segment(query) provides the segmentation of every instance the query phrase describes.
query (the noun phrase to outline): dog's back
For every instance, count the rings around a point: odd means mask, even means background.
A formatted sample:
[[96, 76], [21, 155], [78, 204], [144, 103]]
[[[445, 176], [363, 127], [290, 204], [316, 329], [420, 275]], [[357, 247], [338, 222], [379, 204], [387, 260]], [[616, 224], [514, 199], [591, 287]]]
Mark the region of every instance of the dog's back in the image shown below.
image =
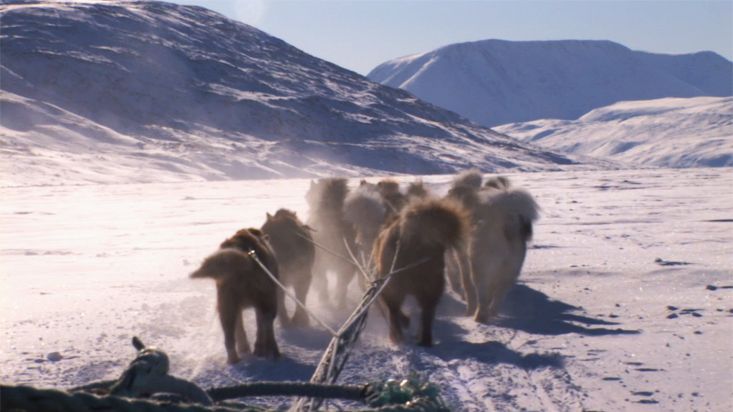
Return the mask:
[[310, 231], [298, 218], [294, 212], [286, 209], [280, 209], [273, 215], [267, 215], [266, 221], [262, 226], [261, 231], [268, 236], [268, 240], [274, 252], [278, 262], [278, 266], [284, 271], [288, 268], [292, 269], [300, 266], [304, 266], [308, 268], [312, 267], [315, 254], [315, 249]]

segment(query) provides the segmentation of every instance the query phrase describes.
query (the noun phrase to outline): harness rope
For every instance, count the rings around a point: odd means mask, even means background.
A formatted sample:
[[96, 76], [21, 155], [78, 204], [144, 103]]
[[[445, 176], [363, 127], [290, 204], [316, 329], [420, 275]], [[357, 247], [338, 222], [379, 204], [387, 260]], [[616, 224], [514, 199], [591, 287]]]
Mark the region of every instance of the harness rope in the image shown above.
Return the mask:
[[336, 336], [337, 332], [306, 307], [297, 297], [287, 290], [287, 289], [269, 269], [261, 262], [257, 256], [256, 252], [253, 250], [249, 250], [248, 254], [285, 294], [289, 297], [299, 306], [304, 310], [311, 316], [320, 324], [327, 329], [327, 330], [332, 336]]

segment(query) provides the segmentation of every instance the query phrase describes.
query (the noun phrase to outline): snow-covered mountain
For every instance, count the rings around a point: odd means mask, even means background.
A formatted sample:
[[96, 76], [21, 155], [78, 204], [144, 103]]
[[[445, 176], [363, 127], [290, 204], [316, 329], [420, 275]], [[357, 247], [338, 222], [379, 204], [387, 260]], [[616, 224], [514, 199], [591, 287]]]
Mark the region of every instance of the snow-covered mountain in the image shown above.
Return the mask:
[[663, 55], [630, 50], [625, 46], [608, 41], [519, 41], [485, 40], [446, 46], [430, 52], [398, 58], [379, 65], [367, 76], [372, 80], [397, 88], [405, 89], [422, 99], [460, 114], [479, 124], [487, 126], [546, 118], [575, 119], [593, 109], [626, 100], [644, 100], [668, 97], [729, 96], [733, 94], [733, 63], [711, 51], [682, 55]]
[[601, 158], [638, 166], [677, 167], [710, 167], [733, 166], [733, 97], [697, 97], [693, 98], [670, 98], [641, 101], [627, 101], [593, 110], [576, 120], [545, 119], [499, 126], [495, 130], [527, 142], [532, 142], [552, 150]]
[[205, 8], [144, 1], [72, 2], [23, 2], [0, 4], [1, 93], [0, 152], [4, 183], [37, 183], [129, 181], [165, 181], [187, 179], [257, 178], [280, 176], [309, 176], [333, 173], [401, 172], [420, 173], [447, 172], [472, 165], [487, 170], [512, 168], [545, 169], [573, 162], [569, 159], [519, 144], [486, 128], [478, 127], [453, 113], [420, 101], [407, 92], [379, 85], [362, 76], [309, 55], [253, 27], [226, 18]]

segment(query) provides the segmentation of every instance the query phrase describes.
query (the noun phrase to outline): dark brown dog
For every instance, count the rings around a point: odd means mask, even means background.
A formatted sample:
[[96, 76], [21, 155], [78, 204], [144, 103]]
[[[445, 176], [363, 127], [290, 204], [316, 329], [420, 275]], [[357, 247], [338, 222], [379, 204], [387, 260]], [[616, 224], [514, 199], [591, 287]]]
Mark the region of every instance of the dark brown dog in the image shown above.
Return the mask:
[[381, 294], [380, 299], [387, 311], [392, 342], [399, 343], [403, 341], [403, 329], [407, 324], [407, 318], [401, 310], [401, 305], [408, 294], [415, 297], [422, 310], [418, 345], [425, 346], [432, 346], [432, 326], [436, 308], [445, 288], [444, 265], [444, 255], [447, 247], [456, 247], [463, 243], [468, 231], [469, 219], [466, 213], [458, 204], [444, 200], [428, 200], [408, 205], [397, 218], [382, 230], [375, 244], [375, 252], [378, 275], [384, 277], [395, 269], [406, 267], [424, 259], [429, 260], [394, 275]]
[[[279, 209], [274, 215], [266, 214], [266, 221], [260, 230], [269, 237], [269, 242], [273, 249], [276, 257], [280, 273], [280, 280], [284, 285], [293, 287], [297, 297], [304, 305], [311, 282], [313, 265], [315, 257], [315, 247], [312, 242], [312, 238], [309, 228], [300, 221], [294, 212], [286, 209]], [[308, 324], [308, 316], [303, 308], [297, 305], [292, 319], [288, 316], [283, 299], [278, 299], [278, 314], [281, 324], [287, 326], [291, 324], [300, 326]]]
[[334, 293], [338, 307], [346, 306], [346, 292], [349, 284], [355, 276], [356, 266], [344, 258], [348, 256], [347, 243], [352, 251], [356, 250], [355, 233], [352, 225], [345, 218], [343, 209], [345, 199], [348, 193], [347, 180], [340, 178], [325, 178], [312, 183], [306, 195], [310, 213], [307, 226], [314, 228], [313, 237], [314, 241], [332, 253], [317, 247], [313, 272], [313, 283], [322, 301], [329, 301], [327, 278], [327, 271], [336, 271], [337, 278], [336, 289]]
[[242, 310], [253, 306], [256, 312], [257, 332], [254, 354], [258, 356], [276, 358], [281, 356], [275, 339], [273, 323], [277, 313], [278, 287], [247, 252], [253, 249], [261, 262], [277, 277], [278, 270], [274, 255], [261, 232], [257, 229], [242, 229], [221, 244], [220, 250], [206, 258], [199, 269], [190, 274], [190, 278], [214, 278], [217, 289], [217, 306], [224, 335], [228, 363], [237, 363], [240, 359], [239, 355], [251, 352], [242, 321]]

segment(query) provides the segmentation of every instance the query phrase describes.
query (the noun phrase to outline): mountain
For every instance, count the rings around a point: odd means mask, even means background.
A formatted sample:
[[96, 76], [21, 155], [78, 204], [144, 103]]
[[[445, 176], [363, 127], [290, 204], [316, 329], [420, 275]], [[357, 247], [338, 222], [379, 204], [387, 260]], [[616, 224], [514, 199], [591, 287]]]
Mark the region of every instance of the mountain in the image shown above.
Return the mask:
[[501, 124], [546, 118], [575, 119], [593, 109], [626, 100], [644, 100], [668, 97], [733, 96], [733, 63], [712, 52], [704, 52], [682, 55], [663, 55], [630, 50], [626, 47], [609, 41], [519, 41], [485, 40], [474, 42], [449, 45], [430, 52], [395, 59], [381, 64], [367, 75], [370, 79], [392, 87], [408, 90], [419, 98], [458, 113], [479, 124], [490, 127]]
[[152, 181], [282, 177], [395, 172], [414, 173], [441, 173], [473, 166], [487, 171], [514, 168], [526, 170], [549, 169], [574, 162], [570, 159], [523, 144], [472, 123], [451, 112], [420, 101], [407, 92], [379, 85], [357, 74], [307, 54], [259, 30], [200, 7], [145, 1], [22, 2], [0, 4], [0, 77], [0, 152], [4, 183], [37, 183]]
[[692, 98], [670, 98], [642, 101], [622, 102], [593, 110], [576, 120], [547, 119], [503, 125], [494, 129], [524, 141], [534, 143], [552, 150], [601, 158], [637, 166], [680, 167], [733, 167], [733, 97], [696, 97]]

